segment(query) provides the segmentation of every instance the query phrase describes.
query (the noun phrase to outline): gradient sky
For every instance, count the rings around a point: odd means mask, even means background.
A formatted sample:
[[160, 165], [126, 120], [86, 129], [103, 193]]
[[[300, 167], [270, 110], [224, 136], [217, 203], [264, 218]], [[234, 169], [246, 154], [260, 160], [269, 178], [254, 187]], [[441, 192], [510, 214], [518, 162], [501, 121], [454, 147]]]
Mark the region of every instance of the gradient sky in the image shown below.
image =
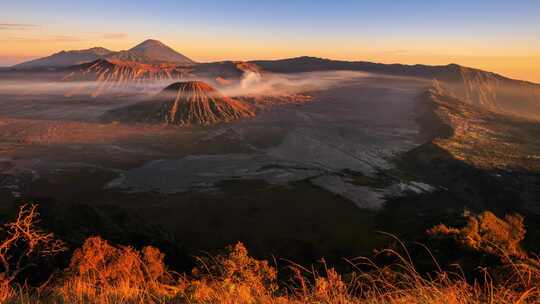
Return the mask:
[[271, 59], [307, 55], [340, 59], [386, 62], [437, 64], [457, 63], [497, 72], [516, 78], [540, 82], [540, 1], [456, 0], [363, 1], [359, 0], [307, 1], [302, 0], [274, 1], [263, 0], [219, 1], [137, 1], [65, 1], [22, 0], [18, 1], [3, 1], [0, 5], [0, 65], [9, 65], [64, 50], [101, 46], [114, 50], [127, 49], [147, 38], [158, 39], [196, 61]]

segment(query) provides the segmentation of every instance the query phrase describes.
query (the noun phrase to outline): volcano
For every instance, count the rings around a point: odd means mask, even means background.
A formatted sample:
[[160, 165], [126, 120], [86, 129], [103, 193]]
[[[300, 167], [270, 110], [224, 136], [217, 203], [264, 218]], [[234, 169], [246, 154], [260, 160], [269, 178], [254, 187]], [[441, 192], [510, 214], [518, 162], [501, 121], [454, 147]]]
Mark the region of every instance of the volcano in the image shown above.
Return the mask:
[[173, 63], [181, 65], [190, 65], [194, 63], [192, 60], [169, 47], [158, 40], [149, 39], [128, 50], [115, 53], [107, 56], [107, 59], [150, 64], [169, 63]]
[[145, 64], [171, 64], [185, 66], [190, 66], [194, 64], [194, 61], [176, 51], [158, 40], [148, 39], [130, 49], [116, 52], [100, 47], [96, 47], [84, 50], [62, 51], [47, 57], [41, 58], [26, 62], [13, 66], [14, 69], [55, 68], [60, 68], [89, 63], [101, 59], [108, 60], [114, 62], [125, 62]]
[[173, 125], [208, 125], [237, 120], [246, 117], [254, 116], [254, 112], [250, 109], [248, 105], [242, 102], [223, 95], [207, 83], [200, 81], [189, 81], [185, 82], [177, 82], [168, 86], [151, 100], [146, 101], [130, 106], [112, 111], [106, 114], [104, 119], [109, 120], [151, 123], [163, 123]]

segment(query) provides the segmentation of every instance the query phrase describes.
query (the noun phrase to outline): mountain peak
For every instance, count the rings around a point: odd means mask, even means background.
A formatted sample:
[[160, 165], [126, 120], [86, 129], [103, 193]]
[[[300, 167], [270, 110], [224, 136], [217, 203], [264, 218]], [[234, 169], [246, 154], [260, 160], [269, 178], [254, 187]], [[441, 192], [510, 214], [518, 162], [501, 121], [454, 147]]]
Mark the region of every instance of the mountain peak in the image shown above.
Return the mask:
[[148, 63], [152, 64], [157, 63], [173, 63], [190, 65], [194, 63], [192, 60], [177, 52], [172, 48], [157, 40], [153, 39], [148, 39], [128, 50], [119, 52], [107, 58], [125, 61], [130, 61], [142, 63]]
[[199, 97], [203, 97], [205, 95], [210, 94], [216, 94], [217, 91], [210, 85], [202, 81], [186, 81], [184, 82], [177, 82], [170, 85], [163, 89], [163, 92], [174, 91], [174, 92], [179, 91], [186, 93], [193, 94], [193, 93]]
[[140, 43], [134, 47], [129, 50], [142, 50], [152, 48], [170, 48], [159, 40], [152, 39], [148, 39]]

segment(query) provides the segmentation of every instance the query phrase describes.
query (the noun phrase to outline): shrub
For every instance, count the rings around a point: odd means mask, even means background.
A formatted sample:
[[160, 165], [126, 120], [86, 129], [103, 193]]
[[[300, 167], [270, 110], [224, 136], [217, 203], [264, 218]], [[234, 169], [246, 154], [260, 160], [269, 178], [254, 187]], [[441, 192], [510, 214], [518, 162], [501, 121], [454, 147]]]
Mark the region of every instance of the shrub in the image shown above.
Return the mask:
[[491, 212], [486, 211], [478, 215], [474, 215], [468, 212], [463, 213], [466, 220], [466, 225], [461, 228], [448, 227], [444, 224], [440, 224], [428, 230], [427, 233], [431, 236], [437, 238], [452, 238], [459, 245], [466, 248], [477, 251], [502, 257], [526, 258], [526, 252], [520, 247], [520, 242], [524, 239], [526, 231], [523, 217], [517, 214], [507, 214], [504, 219], [499, 218]]
[[167, 270], [163, 262], [164, 256], [158, 249], [151, 247], [145, 247], [140, 251], [128, 246], [114, 246], [99, 237], [90, 237], [84, 242], [83, 246], [75, 251], [71, 259], [69, 268], [65, 270], [59, 294], [64, 299], [68, 302], [79, 302], [91, 299], [115, 300], [120, 299], [149, 299], [155, 296], [175, 296], [175, 290], [168, 285], [172, 280], [172, 276]]
[[212, 257], [200, 258], [199, 261], [200, 266], [195, 268], [192, 272], [193, 278], [185, 280], [186, 291], [185, 296], [192, 301], [197, 301], [215, 303], [257, 303], [266, 299], [272, 298], [277, 290], [277, 272], [273, 267], [269, 266], [267, 261], [259, 261], [249, 256], [247, 250], [243, 244], [237, 243], [236, 245], [227, 247], [225, 254]]

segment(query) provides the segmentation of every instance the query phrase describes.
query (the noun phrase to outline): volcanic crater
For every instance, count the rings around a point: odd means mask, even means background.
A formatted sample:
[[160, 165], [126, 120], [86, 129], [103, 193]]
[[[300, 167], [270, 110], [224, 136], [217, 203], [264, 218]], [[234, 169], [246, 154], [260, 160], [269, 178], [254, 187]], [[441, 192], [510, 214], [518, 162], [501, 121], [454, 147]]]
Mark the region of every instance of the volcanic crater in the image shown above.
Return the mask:
[[242, 118], [255, 116], [255, 114], [248, 104], [241, 101], [230, 98], [222, 94], [210, 85], [202, 81], [186, 81], [172, 83], [154, 97], [148, 100], [122, 108], [113, 110], [107, 113], [102, 117], [106, 120], [111, 120], [129, 122], [154, 123], [161, 123], [171, 125], [210, 125], [219, 123], [235, 121]]

